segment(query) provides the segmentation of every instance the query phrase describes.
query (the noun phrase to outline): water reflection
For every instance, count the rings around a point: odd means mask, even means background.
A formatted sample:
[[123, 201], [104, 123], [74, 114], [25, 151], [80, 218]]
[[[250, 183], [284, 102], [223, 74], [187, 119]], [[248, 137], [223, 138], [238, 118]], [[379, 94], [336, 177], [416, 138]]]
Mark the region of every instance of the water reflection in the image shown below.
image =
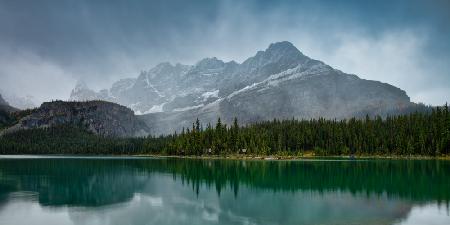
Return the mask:
[[450, 192], [450, 163], [446, 161], [388, 161], [255, 161], [164, 159], [112, 159], [40, 158], [36, 159], [0, 159], [0, 224], [32, 224], [48, 224], [57, 220], [59, 224], [363, 224], [412, 224], [426, 217], [431, 222], [449, 224], [448, 207]]

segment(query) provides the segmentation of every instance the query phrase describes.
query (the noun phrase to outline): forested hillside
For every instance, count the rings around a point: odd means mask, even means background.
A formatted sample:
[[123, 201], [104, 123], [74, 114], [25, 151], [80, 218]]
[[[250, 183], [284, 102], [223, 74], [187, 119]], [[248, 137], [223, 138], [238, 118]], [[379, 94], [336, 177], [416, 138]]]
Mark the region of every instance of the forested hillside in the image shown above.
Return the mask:
[[188, 128], [184, 128], [182, 132], [164, 136], [151, 136], [144, 138], [111, 138], [95, 135], [79, 127], [67, 126], [62, 126], [40, 129], [24, 130], [0, 136], [0, 154], [151, 154], [174, 155], [221, 155], [234, 154], [257, 155], [292, 155], [299, 156], [308, 151], [312, 151], [317, 155], [414, 155], [433, 156], [448, 155], [450, 151], [450, 117], [448, 106], [440, 107], [436, 107], [429, 113], [412, 113], [407, 115], [389, 116], [384, 120], [380, 117], [360, 119], [338, 120], [315, 119], [309, 120], [276, 120], [258, 123], [241, 127], [236, 119], [232, 126], [226, 126], [220, 120], [214, 125], [208, 124], [204, 126], [198, 120]]

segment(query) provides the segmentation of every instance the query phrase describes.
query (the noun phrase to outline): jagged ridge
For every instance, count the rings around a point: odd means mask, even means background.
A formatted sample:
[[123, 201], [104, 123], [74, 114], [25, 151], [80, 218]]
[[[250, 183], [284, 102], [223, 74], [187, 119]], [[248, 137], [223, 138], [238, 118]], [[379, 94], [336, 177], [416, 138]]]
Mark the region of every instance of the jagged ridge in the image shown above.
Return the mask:
[[240, 64], [233, 61], [224, 62], [214, 57], [201, 60], [193, 66], [178, 64], [162, 63], [148, 71], [144, 71], [135, 79], [120, 80], [108, 90], [94, 92], [81, 84], [72, 93], [71, 100], [101, 99], [126, 105], [139, 114], [147, 114], [140, 117], [152, 128], [152, 133], [162, 133], [171, 132], [184, 126], [188, 126], [198, 117], [205, 122], [214, 122], [219, 116], [229, 123], [234, 116], [244, 123], [281, 118], [348, 118], [366, 112], [373, 114], [383, 114], [407, 107], [412, 104], [404, 91], [391, 85], [375, 81], [361, 79], [355, 75], [347, 74], [333, 68], [320, 61], [307, 57], [288, 41], [271, 44], [265, 51], [260, 51]]

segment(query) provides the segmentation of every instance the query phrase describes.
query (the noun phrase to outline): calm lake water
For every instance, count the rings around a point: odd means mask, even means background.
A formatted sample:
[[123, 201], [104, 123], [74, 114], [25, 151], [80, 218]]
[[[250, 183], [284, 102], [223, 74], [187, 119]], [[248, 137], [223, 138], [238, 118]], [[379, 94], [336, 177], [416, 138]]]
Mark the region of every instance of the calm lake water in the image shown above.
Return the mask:
[[124, 158], [8, 157], [0, 157], [0, 225], [44, 225], [84, 224], [88, 225], [167, 224], [320, 224], [450, 224], [449, 206], [450, 192], [450, 161], [424, 160], [365, 160], [345, 161], [331, 160], [275, 161], [207, 160], [164, 158]]

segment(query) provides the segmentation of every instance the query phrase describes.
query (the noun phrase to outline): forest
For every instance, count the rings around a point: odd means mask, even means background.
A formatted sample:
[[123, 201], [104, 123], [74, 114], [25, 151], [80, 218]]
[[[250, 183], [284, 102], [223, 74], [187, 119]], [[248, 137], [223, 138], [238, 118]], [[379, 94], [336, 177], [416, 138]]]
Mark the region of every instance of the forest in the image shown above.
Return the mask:
[[300, 120], [295, 119], [285, 120], [275, 120], [239, 126], [239, 122], [235, 119], [233, 124], [229, 125], [222, 123], [219, 117], [216, 125], [209, 124], [203, 125], [198, 119], [188, 128], [184, 128], [181, 132], [168, 135], [141, 137], [137, 138], [114, 138], [98, 136], [88, 132], [83, 127], [62, 126], [40, 129], [22, 130], [17, 132], [5, 134], [0, 137], [0, 154], [77, 154], [154, 155], [168, 155], [191, 156], [209, 155], [218, 156], [234, 155], [265, 156], [271, 155], [284, 156], [302, 156], [306, 153], [312, 153], [317, 156], [334, 156], [345, 155], [370, 156], [374, 155], [389, 156], [393, 155], [408, 156], [448, 156], [450, 152], [450, 117], [448, 105], [440, 107], [435, 107], [430, 113], [416, 112], [405, 115], [388, 116], [384, 118], [367, 116], [363, 119], [333, 120], [322, 119]]

